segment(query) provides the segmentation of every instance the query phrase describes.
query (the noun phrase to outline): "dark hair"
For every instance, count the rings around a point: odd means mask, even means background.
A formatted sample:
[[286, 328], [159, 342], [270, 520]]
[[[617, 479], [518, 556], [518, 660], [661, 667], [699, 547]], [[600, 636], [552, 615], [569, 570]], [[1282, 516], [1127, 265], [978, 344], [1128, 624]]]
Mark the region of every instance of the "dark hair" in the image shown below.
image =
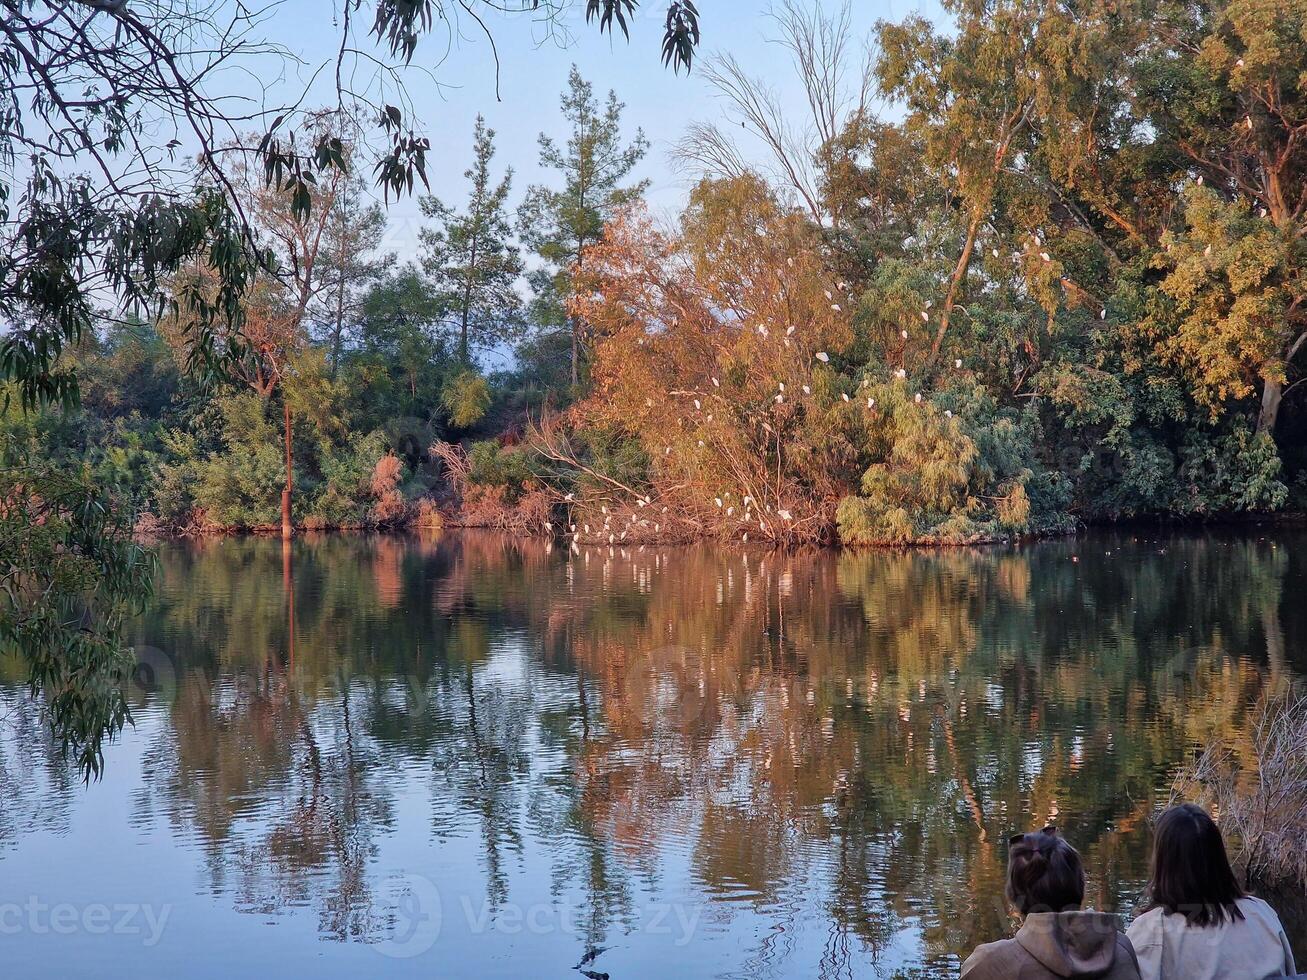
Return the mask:
[[1007, 898], [1022, 916], [1035, 912], [1078, 910], [1084, 900], [1085, 876], [1080, 857], [1074, 848], [1058, 835], [1056, 827], [1050, 825], [1035, 833], [1020, 834], [1010, 838], [1006, 894]]
[[1156, 821], [1150, 880], [1148, 887], [1148, 909], [1161, 908], [1168, 913], [1182, 914], [1190, 925], [1204, 927], [1244, 918], [1235, 902], [1246, 895], [1231, 868], [1220, 830], [1207, 813], [1195, 804], [1184, 804], [1167, 809]]

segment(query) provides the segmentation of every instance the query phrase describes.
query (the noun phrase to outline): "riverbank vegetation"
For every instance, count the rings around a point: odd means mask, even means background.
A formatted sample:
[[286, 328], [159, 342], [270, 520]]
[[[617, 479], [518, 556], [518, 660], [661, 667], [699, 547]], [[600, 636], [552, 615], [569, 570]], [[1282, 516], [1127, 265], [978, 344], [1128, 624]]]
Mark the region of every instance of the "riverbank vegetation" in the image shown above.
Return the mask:
[[[495, 134], [479, 120], [472, 141], [466, 202], [424, 198], [420, 255], [403, 261], [383, 249], [386, 216], [348, 165], [309, 185], [267, 188], [248, 163], [228, 168], [232, 188], [282, 272], [255, 274], [228, 342], [236, 353], [215, 385], [194, 381], [195, 334], [147, 316], [85, 333], [60, 356], [84, 389], [80, 407], [31, 412], [13, 398], [3, 419], [7, 460], [43, 458], [117, 491], [146, 528], [175, 531], [275, 527], [287, 487], [290, 521], [299, 528], [380, 527], [433, 519], [565, 534], [580, 542], [714, 538], [855, 544], [964, 543], [1063, 531], [1080, 523], [1140, 517], [1204, 517], [1301, 507], [1305, 422], [1295, 391], [1306, 328], [1303, 232], [1307, 227], [1303, 13], [1292, 5], [1153, 3], [1133, 13], [955, 1], [947, 25], [916, 18], [881, 24], [865, 52], [843, 12], [783, 5], [770, 26], [790, 56], [811, 117], [786, 116], [768, 85], [726, 54], [699, 65], [720, 99], [719, 122], [691, 125], [675, 152], [695, 185], [679, 219], [657, 220], [642, 202], [643, 134], [625, 130], [618, 96], [603, 97], [575, 70], [540, 150], [547, 181], [516, 196], [511, 170], [494, 160]], [[164, 293], [208, 295], [215, 278], [201, 261], [159, 282]]]
[[1291, 683], [1266, 693], [1259, 700], [1246, 733], [1217, 740], [1177, 777], [1177, 795], [1197, 799], [1220, 815], [1223, 830], [1234, 841], [1234, 863], [1249, 890], [1272, 899], [1296, 921], [1302, 922], [1307, 905], [1307, 854], [1301, 845], [1307, 833], [1307, 698]]

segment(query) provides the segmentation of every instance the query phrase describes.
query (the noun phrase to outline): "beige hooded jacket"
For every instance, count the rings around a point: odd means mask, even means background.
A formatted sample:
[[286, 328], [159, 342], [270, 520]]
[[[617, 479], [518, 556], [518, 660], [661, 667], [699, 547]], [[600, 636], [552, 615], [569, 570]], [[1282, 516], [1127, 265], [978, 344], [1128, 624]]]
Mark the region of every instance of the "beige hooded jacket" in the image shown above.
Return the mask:
[[1105, 980], [1139, 980], [1140, 974], [1134, 950], [1129, 940], [1119, 931], [1116, 918], [1112, 915], [1090, 911], [1052, 913], [1034, 913], [1028, 916], [1014, 938], [983, 945], [977, 948], [963, 965], [961, 976], [965, 980], [1062, 980], [1066, 978], [1101, 978]]

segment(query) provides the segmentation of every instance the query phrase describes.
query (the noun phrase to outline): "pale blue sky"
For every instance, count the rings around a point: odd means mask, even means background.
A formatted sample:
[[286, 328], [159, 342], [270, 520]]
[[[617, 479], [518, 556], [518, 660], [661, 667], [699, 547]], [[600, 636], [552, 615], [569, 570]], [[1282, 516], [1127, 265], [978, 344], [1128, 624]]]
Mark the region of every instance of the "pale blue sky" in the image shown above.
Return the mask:
[[[597, 28], [583, 22], [584, 0], [574, 0], [561, 25], [572, 37], [565, 47], [521, 15], [488, 21], [500, 53], [500, 98], [497, 102], [490, 49], [484, 38], [471, 35], [447, 48], [443, 33], [432, 34], [420, 45], [406, 85], [434, 147], [428, 169], [433, 191], [454, 203], [463, 198], [474, 118], [480, 111], [497, 133], [497, 167], [511, 165], [515, 169], [514, 205], [528, 184], [543, 178], [537, 164], [537, 134], [542, 130], [562, 136], [557, 101], [573, 61], [601, 94], [611, 87], [626, 104], [625, 125], [632, 134], [639, 125], [653, 144], [637, 175], [651, 180], [649, 199], [652, 207], [669, 212], [679, 208], [687, 185], [669, 164], [669, 150], [690, 120], [712, 120], [721, 114], [698, 73], [676, 75], [661, 65], [660, 51], [665, 5], [658, 0], [643, 0], [628, 41], [599, 35]], [[784, 100], [793, 102], [797, 118], [802, 118], [801, 97], [783, 53], [768, 41], [770, 0], [701, 0], [702, 55], [723, 47], [733, 53], [752, 73], [769, 78]], [[286, 0], [265, 27], [267, 33], [303, 58], [306, 70], [332, 58], [337, 40], [331, 0]], [[899, 19], [917, 13], [939, 17], [936, 0], [853, 0], [852, 17], [857, 33], [869, 36], [877, 19]], [[407, 258], [416, 242], [417, 203], [406, 200], [391, 205], [391, 248]]]

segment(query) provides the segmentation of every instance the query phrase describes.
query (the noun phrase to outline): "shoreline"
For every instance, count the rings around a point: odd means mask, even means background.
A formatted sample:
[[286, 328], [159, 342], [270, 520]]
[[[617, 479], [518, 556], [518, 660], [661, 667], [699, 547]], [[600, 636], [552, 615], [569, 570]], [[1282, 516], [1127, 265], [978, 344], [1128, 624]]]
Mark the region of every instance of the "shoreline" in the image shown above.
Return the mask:
[[[1016, 546], [1076, 537], [1089, 532], [1132, 531], [1175, 532], [1213, 530], [1243, 530], [1260, 529], [1278, 531], [1307, 528], [1307, 510], [1271, 514], [1228, 514], [1204, 517], [1165, 515], [1079, 524], [1069, 531], [957, 541], [923, 539], [911, 541], [850, 545], [835, 541], [827, 543], [806, 542], [794, 543], [763, 536], [743, 540], [710, 534], [651, 534], [625, 535], [582, 534], [575, 538], [570, 531], [525, 530], [446, 519], [439, 523], [413, 522], [384, 526], [295, 527], [292, 540], [314, 537], [341, 536], [405, 536], [448, 531], [473, 531], [499, 534], [518, 539], [588, 547], [668, 547], [707, 544], [727, 545], [739, 548], [763, 546], [779, 550], [813, 548], [844, 551], [938, 550], [1009, 545]], [[281, 525], [245, 526], [220, 526], [180, 529], [157, 526], [133, 532], [132, 538], [142, 541], [172, 541], [227, 538], [281, 538]]]

